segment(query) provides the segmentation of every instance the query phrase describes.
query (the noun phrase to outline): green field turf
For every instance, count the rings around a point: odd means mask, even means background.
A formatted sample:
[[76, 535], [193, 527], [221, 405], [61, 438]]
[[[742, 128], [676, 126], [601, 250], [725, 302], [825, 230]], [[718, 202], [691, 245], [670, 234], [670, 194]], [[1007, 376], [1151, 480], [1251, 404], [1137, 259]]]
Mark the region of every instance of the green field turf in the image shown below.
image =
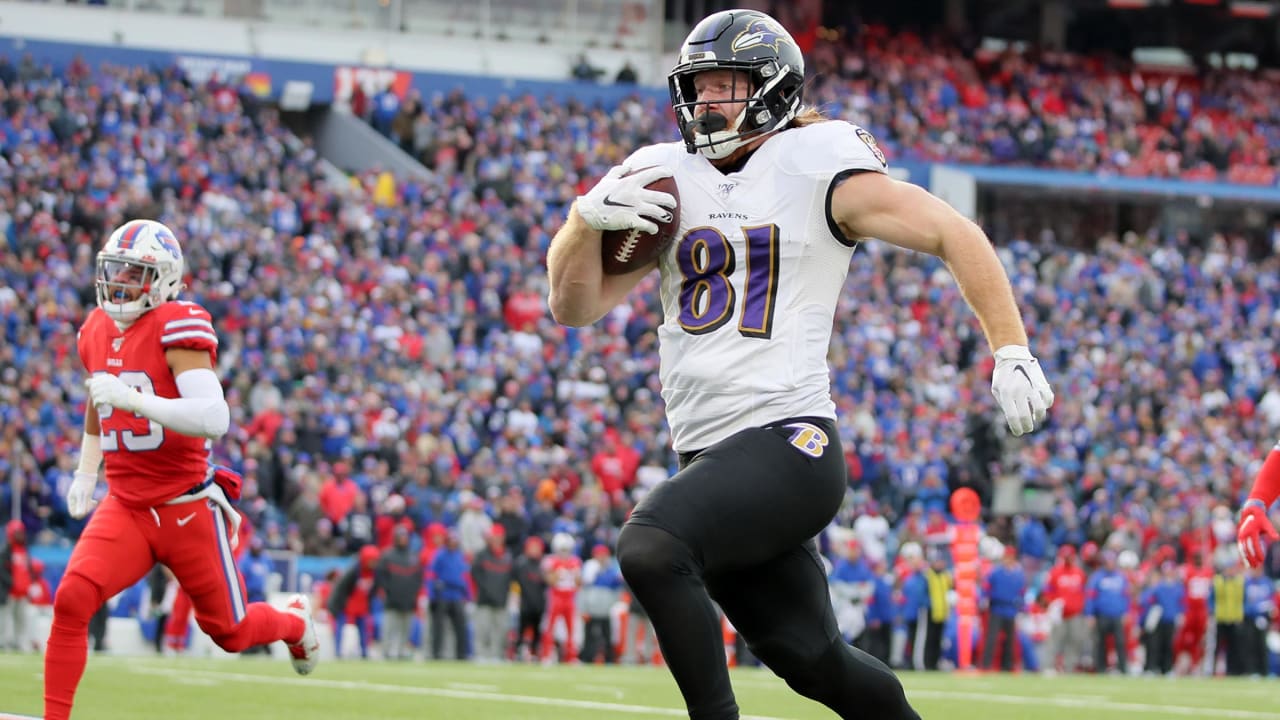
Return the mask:
[[[214, 660], [92, 657], [78, 695], [74, 718], [96, 720], [292, 720], [439, 719], [448, 720], [584, 720], [600, 718], [686, 718], [673, 681], [663, 668], [599, 667], [482, 666], [460, 663], [325, 662], [309, 678], [298, 678], [284, 659], [244, 658]], [[1129, 678], [1083, 676], [1044, 678], [1038, 676], [921, 674], [902, 675], [910, 698], [925, 720], [1139, 720], [1161, 718], [1201, 718], [1205, 720], [1280, 720], [1280, 682], [1272, 680]], [[768, 672], [743, 668], [733, 674], [743, 718], [776, 719], [833, 718], [833, 713], [795, 695]], [[35, 656], [0, 655], [0, 713], [40, 715], [42, 660]]]

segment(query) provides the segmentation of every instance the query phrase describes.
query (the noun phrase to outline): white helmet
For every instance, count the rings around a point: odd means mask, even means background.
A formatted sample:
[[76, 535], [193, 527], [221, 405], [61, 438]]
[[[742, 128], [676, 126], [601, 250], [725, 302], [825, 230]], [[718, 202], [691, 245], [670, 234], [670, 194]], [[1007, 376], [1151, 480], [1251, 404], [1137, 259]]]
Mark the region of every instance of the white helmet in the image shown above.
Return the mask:
[[554, 535], [551, 543], [553, 552], [565, 554], [573, 551], [575, 547], [575, 542], [573, 537], [567, 533], [561, 532]]
[[1138, 567], [1139, 563], [1138, 555], [1132, 550], [1126, 549], [1119, 553], [1117, 560], [1117, 566], [1122, 569], [1131, 570]]
[[908, 541], [899, 548], [899, 556], [904, 559], [913, 560], [918, 560], [923, 558], [923, 548], [916, 542], [912, 541]]
[[[150, 309], [175, 298], [181, 290], [184, 265], [182, 251], [175, 234], [166, 226], [154, 220], [132, 220], [114, 230], [97, 256], [96, 270], [97, 305], [119, 324], [128, 325]], [[134, 291], [141, 291], [135, 298]]]
[[999, 560], [1003, 557], [1004, 551], [1004, 544], [996, 537], [989, 535], [984, 535], [979, 541], [979, 552], [981, 556], [990, 560]]

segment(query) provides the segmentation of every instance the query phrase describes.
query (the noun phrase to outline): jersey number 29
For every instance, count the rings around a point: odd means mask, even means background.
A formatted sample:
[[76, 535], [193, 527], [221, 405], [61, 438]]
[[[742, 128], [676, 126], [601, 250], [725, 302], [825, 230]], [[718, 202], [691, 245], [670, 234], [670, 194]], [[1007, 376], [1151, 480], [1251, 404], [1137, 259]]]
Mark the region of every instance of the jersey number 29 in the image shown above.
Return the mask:
[[[715, 331], [728, 322], [735, 307], [737, 290], [730, 279], [736, 268], [735, 252], [729, 239], [717, 228], [705, 226], [689, 230], [676, 247], [676, 261], [683, 277], [679, 299], [680, 306], [679, 321], [682, 329], [691, 334], [705, 334]], [[741, 228], [747, 242], [746, 279], [742, 291], [744, 298], [737, 331], [744, 337], [766, 339], [771, 337], [779, 269], [780, 251], [779, 228], [773, 224]]]

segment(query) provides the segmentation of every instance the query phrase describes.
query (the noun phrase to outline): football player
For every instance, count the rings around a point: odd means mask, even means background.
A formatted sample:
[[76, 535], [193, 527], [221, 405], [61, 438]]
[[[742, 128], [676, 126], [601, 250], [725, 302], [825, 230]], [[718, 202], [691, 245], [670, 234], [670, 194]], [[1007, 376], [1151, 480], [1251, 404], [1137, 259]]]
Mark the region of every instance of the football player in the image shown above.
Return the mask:
[[[768, 14], [731, 9], [708, 16], [686, 38], [668, 82], [682, 142], [641, 147], [575, 202], [549, 250], [550, 308], [559, 323], [583, 327], [605, 316], [655, 265], [660, 271], [664, 319], [658, 330], [662, 394], [681, 470], [640, 501], [618, 538], [618, 556], [625, 578], [651, 619], [691, 718], [727, 720], [740, 717], [728, 675], [714, 599], [756, 655], [800, 694], [822, 703], [844, 718], [917, 719], [890, 668], [841, 640], [813, 538], [831, 521], [845, 496], [847, 474], [836, 426], [826, 358], [835, 314], [853, 250], [866, 237], [943, 258], [979, 321], [996, 358], [992, 390], [1015, 436], [1033, 431], [1045, 418], [1054, 396], [1032, 352], [1007, 275], [982, 229], [923, 189], [888, 177], [884, 156], [868, 132], [847, 122], [830, 121], [803, 105], [804, 59], [791, 35]], [[617, 276], [602, 271], [601, 230], [634, 229], [652, 232], [676, 204], [673, 196], [644, 187], [666, 175], [676, 179], [681, 200], [679, 232], [670, 247], [650, 266]]]
[[554, 632], [557, 621], [562, 621], [565, 631], [564, 660], [571, 663], [577, 660], [577, 650], [575, 639], [577, 611], [576, 606], [578, 592], [582, 582], [582, 561], [575, 553], [575, 541], [571, 535], [561, 532], [553, 535], [551, 544], [552, 554], [542, 559], [542, 567], [549, 591], [549, 599], [541, 655], [543, 662], [552, 662], [554, 658]]
[[96, 257], [97, 309], [89, 314], [78, 335], [79, 356], [90, 375], [80, 462], [66, 499], [70, 515], [80, 519], [92, 510], [99, 466], [104, 465], [108, 490], [74, 548], [54, 601], [54, 614], [45, 662], [45, 719], [62, 720], [70, 717], [74, 694], [85, 667], [88, 620], [105, 601], [144, 577], [158, 561], [169, 568], [193, 603], [198, 624], [221, 647], [232, 653], [278, 640], [287, 642], [295, 671], [305, 675], [315, 669], [319, 647], [308, 598], [296, 594], [283, 612], [265, 603], [245, 603], [244, 585], [232, 557], [240, 517], [228, 502], [239, 495], [238, 477], [209, 465], [210, 440], [227, 432], [230, 412], [213, 368], [218, 342], [209, 312], [197, 304], [178, 300], [184, 269], [182, 250], [172, 230], [153, 220], [132, 220], [114, 230]]
[[1275, 542], [1280, 539], [1280, 535], [1270, 521], [1267, 514], [1270, 508], [1280, 496], [1280, 444], [1276, 444], [1268, 454], [1255, 479], [1247, 500], [1243, 504], [1237, 529], [1238, 547], [1246, 566], [1252, 568], [1261, 566], [1265, 558], [1266, 548], [1264, 541]]

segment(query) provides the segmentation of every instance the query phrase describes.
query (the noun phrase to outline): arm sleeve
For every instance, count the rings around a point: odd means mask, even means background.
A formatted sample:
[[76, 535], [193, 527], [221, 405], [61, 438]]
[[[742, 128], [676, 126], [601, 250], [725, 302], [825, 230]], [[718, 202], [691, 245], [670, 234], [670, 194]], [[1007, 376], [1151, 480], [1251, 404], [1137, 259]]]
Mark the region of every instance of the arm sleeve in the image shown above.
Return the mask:
[[181, 373], [175, 379], [181, 398], [167, 398], [143, 394], [139, 402], [138, 413], [176, 432], [197, 437], [213, 438], [222, 436], [229, 429], [229, 408], [226, 402], [221, 384], [213, 370], [199, 368]]
[[103, 455], [101, 448], [101, 436], [85, 433], [82, 437], [82, 442], [79, 465], [76, 471], [96, 476], [102, 463]]

